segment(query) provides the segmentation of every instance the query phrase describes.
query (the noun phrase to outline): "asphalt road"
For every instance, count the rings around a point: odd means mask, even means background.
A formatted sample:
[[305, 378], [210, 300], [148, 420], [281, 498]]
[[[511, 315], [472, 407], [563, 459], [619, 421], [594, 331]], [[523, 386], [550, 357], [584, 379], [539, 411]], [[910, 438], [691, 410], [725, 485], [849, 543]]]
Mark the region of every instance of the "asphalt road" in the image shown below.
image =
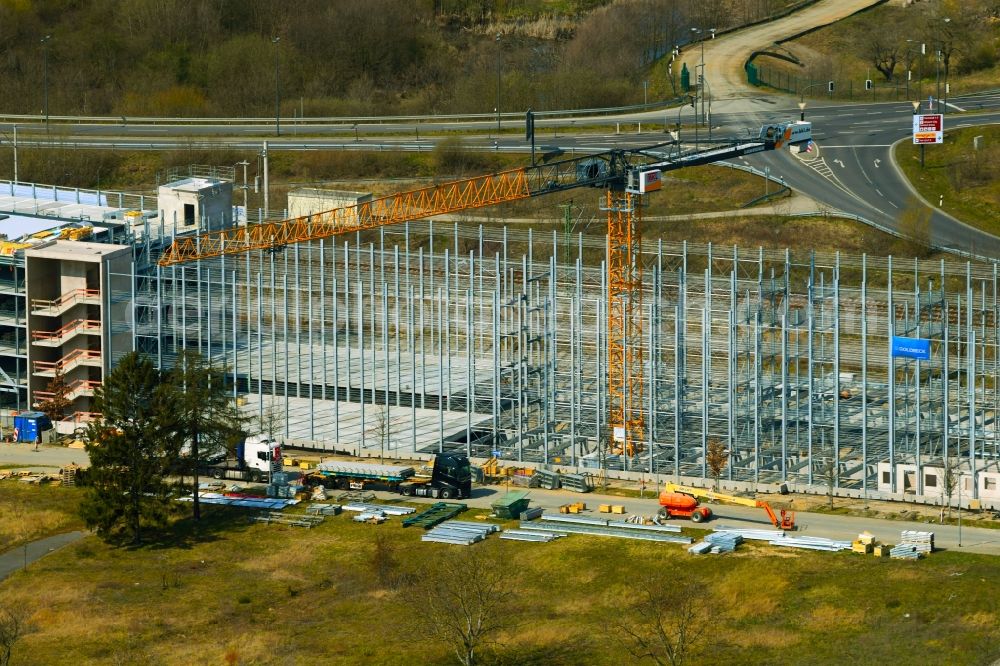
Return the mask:
[[[886, 543], [896, 543], [902, 529], [928, 530], [935, 532], [937, 546], [949, 549], [959, 549], [958, 528], [954, 526], [851, 517], [805, 512], [797, 514], [798, 533], [847, 540], [853, 539], [860, 531], [868, 530]], [[566, 491], [552, 491], [531, 489], [532, 506], [541, 506], [547, 510], [556, 511], [560, 505], [583, 500], [592, 510], [587, 515], [597, 515], [596, 506], [602, 503], [623, 504], [629, 514], [653, 515], [658, 509], [655, 490], [650, 490], [648, 499], [627, 498], [591, 493], [583, 495]], [[28, 445], [0, 444], [0, 464], [59, 467], [72, 462], [87, 465], [86, 453], [80, 450], [43, 446], [36, 452]], [[767, 528], [769, 524], [764, 510], [745, 507], [711, 504], [716, 517], [708, 526], [723, 525], [756, 528]], [[962, 551], [1000, 555], [1000, 530], [962, 527]], [[473, 491], [474, 497], [466, 502], [471, 506], [486, 508], [507, 489], [497, 486], [476, 486]], [[384, 492], [376, 492], [380, 499], [400, 499], [400, 495]], [[416, 502], [434, 502], [432, 499], [408, 498]]]
[[28, 543], [26, 547], [16, 547], [6, 552], [0, 554], [0, 582], [16, 571], [60, 548], [87, 536], [87, 532], [75, 531], [56, 535]]

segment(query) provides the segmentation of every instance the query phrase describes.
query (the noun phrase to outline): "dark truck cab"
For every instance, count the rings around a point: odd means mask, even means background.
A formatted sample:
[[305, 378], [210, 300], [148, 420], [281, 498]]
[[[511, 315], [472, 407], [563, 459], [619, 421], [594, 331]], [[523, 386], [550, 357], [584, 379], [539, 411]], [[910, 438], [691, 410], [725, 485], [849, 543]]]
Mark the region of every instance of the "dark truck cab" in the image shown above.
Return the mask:
[[465, 454], [447, 453], [441, 453], [435, 457], [432, 475], [429, 481], [425, 482], [416, 481], [399, 483], [399, 491], [402, 495], [438, 498], [443, 499], [465, 499], [471, 497], [471, 466], [468, 458]]

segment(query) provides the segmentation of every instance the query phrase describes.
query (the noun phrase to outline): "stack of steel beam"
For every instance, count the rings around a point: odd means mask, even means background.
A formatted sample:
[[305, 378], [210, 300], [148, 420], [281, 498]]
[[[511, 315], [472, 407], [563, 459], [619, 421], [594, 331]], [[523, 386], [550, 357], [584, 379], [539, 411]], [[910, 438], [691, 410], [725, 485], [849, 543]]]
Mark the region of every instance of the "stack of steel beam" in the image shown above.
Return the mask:
[[505, 531], [500, 535], [500, 539], [536, 542], [549, 542], [561, 537], [565, 537], [567, 535], [562, 533], [532, 531], [515, 529]]
[[640, 526], [617, 522], [602, 521], [607, 524], [602, 524], [596, 519], [580, 519], [564, 520], [558, 521], [546, 520], [544, 515], [543, 520], [538, 522], [522, 521], [520, 525], [522, 529], [563, 533], [584, 534], [641, 540], [688, 544], [692, 542], [692, 538], [669, 533], [670, 530], [635, 529], [655, 526]]
[[723, 532], [716, 532], [705, 536], [705, 541], [713, 545], [712, 552], [726, 553], [735, 551], [737, 545], [743, 542], [743, 536], [737, 533]]
[[489, 523], [474, 523], [466, 521], [449, 520], [439, 524], [422, 536], [422, 541], [448, 543], [462, 545], [469, 545], [483, 540], [491, 533], [500, 531], [499, 526]]
[[709, 552], [713, 549], [713, 544], [707, 541], [703, 541], [692, 545], [688, 548], [688, 552], [694, 554], [705, 554]]
[[561, 479], [562, 487], [568, 490], [584, 493], [590, 492], [593, 488], [589, 474], [562, 474]]
[[395, 505], [369, 503], [353, 502], [342, 507], [346, 511], [365, 513], [370, 512], [370, 513], [381, 512], [387, 515], [399, 516], [413, 514], [416, 510], [415, 508]]
[[831, 551], [850, 550], [852, 544], [848, 541], [840, 541], [821, 537], [803, 536], [791, 536], [787, 533], [779, 530], [740, 529], [727, 528], [720, 528], [715, 530], [714, 534], [725, 533], [739, 535], [745, 540], [763, 540], [772, 545], [815, 550]]
[[560, 476], [558, 473], [540, 469], [535, 470], [535, 475], [538, 479], [540, 488], [554, 490], [560, 488]]
[[919, 559], [921, 556], [917, 546], [913, 544], [901, 544], [894, 547], [890, 550], [890, 558], [895, 559]]
[[543, 514], [544, 510], [542, 507], [536, 507], [527, 509], [521, 513], [520, 518], [522, 521], [526, 521], [533, 520], [540, 517]]
[[306, 514], [323, 515], [339, 515], [342, 509], [341, 505], [336, 504], [312, 503], [306, 509]]
[[626, 521], [618, 521], [600, 518], [555, 514], [545, 514], [540, 516], [542, 521], [557, 523], [565, 523], [600, 526], [618, 529], [667, 533], [681, 533], [681, 527], [672, 525], [649, 525], [630, 523]]
[[918, 552], [923, 553], [931, 553], [934, 549], [934, 532], [927, 532], [908, 530], [903, 530], [901, 533], [900, 545], [912, 545], [916, 547]]

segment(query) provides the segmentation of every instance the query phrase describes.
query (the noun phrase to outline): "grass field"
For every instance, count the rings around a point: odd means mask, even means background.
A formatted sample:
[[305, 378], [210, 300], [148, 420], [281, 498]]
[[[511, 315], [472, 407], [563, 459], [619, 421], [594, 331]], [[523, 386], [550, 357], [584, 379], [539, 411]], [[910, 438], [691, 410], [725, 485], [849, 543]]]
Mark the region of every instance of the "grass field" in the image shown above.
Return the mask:
[[23, 543], [59, 533], [83, 529], [83, 523], [77, 514], [81, 493], [78, 489], [55, 486], [34, 486], [14, 480], [0, 481], [0, 553]]
[[[906, 176], [923, 197], [933, 205], [941, 204], [942, 209], [963, 221], [993, 234], [1000, 234], [1000, 124], [946, 131], [944, 144], [925, 146], [924, 168], [920, 167], [920, 148], [908, 141], [900, 143], [896, 149], [895, 157]], [[983, 136], [983, 147], [978, 151], [973, 150], [973, 138]], [[947, 129], [950, 118], [946, 116], [944, 125]]]
[[[420, 531], [401, 528], [397, 518], [382, 526], [359, 525], [340, 515], [313, 529], [250, 524], [242, 511], [211, 508], [197, 538], [183, 521], [157, 543], [136, 550], [112, 548], [91, 537], [50, 555], [0, 585], [0, 605], [26, 608], [38, 630], [17, 645], [14, 663], [275, 664], [302, 663], [345, 664], [454, 663], [446, 646], [427, 641], [410, 628], [407, 584], [394, 591], [380, 586], [374, 573], [374, 536], [378, 530], [394, 545], [400, 573], [413, 576], [445, 554], [464, 547], [420, 542]], [[637, 598], [644, 573], [658, 572], [670, 582], [701, 582], [712, 619], [700, 629], [710, 636], [710, 651], [689, 663], [728, 664], [860, 662], [983, 664], [1000, 656], [1000, 605], [993, 591], [1000, 587], [1000, 569], [995, 558], [942, 551], [918, 562], [886, 561], [845, 553], [791, 552], [745, 545], [735, 555], [694, 558], [678, 545], [572, 536], [547, 545], [490, 540], [472, 548], [493, 550], [509, 574], [518, 626], [500, 636], [501, 643], [486, 664], [633, 664], [609, 628]]]

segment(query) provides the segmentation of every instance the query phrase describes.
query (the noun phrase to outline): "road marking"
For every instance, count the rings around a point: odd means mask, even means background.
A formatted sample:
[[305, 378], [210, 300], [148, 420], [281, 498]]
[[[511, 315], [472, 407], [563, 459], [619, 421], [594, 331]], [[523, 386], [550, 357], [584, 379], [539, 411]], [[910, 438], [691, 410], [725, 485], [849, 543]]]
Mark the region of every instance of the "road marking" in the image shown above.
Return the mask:
[[837, 164], [842, 168], [845, 168], [845, 166], [843, 162], [839, 159], [834, 159], [833, 162]]
[[884, 148], [891, 147], [892, 144], [859, 144], [857, 145], [824, 145], [824, 148], [830, 149], [834, 149], [838, 148], [842, 149], [861, 148]]
[[889, 200], [887, 200], [890, 205], [897, 209], [899, 209], [899, 206], [894, 203], [893, 201]]
[[946, 107], [951, 107], [958, 110], [958, 111], [963, 112], [967, 110], [949, 102], [945, 102]]
[[880, 164], [881, 160], [879, 159], [875, 159], [874, 162], [875, 168], [880, 168]]

